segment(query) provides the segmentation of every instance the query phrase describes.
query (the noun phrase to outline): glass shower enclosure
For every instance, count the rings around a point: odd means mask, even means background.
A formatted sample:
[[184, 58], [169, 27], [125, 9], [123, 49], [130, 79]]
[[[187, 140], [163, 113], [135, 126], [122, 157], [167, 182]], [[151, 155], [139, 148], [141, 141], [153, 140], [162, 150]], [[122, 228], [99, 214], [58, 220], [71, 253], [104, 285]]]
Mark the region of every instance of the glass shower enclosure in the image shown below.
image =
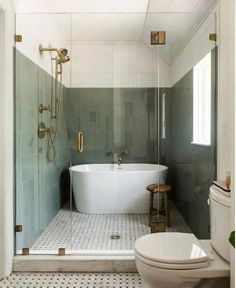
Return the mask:
[[[145, 180], [145, 169], [157, 169], [163, 166], [169, 167], [165, 181], [173, 186], [169, 202], [171, 225], [166, 231], [194, 232], [198, 237], [208, 237], [209, 214], [206, 202], [209, 183], [215, 176], [216, 129], [215, 124], [216, 96], [216, 76], [217, 43], [207, 37], [216, 33], [216, 12], [198, 11], [183, 13], [158, 11], [151, 5], [146, 13], [37, 13], [16, 13], [16, 34], [22, 35], [23, 42], [16, 42], [15, 55], [15, 221], [16, 226], [15, 249], [16, 254], [79, 254], [83, 251], [91, 254], [118, 253], [133, 253], [134, 243], [139, 237], [152, 232], [148, 224], [149, 202], [149, 192], [145, 190], [147, 184], [160, 182], [159, 173]], [[211, 51], [211, 146], [193, 145], [193, 118], [194, 66]], [[110, 195], [90, 199], [81, 192], [86, 184], [98, 194], [100, 183], [102, 191], [108, 188]], [[79, 197], [72, 186], [73, 179], [70, 167], [78, 165], [82, 176], [78, 181]], [[104, 212], [94, 213], [82, 211], [95, 200], [95, 207], [104, 202]], [[159, 195], [155, 200], [155, 208], [162, 208], [163, 200]], [[111, 172], [106, 183], [101, 176], [101, 171]], [[112, 178], [115, 173], [126, 173], [127, 178]], [[116, 213], [115, 204], [124, 204], [123, 211]], [[140, 187], [136, 188], [134, 179], [144, 179]], [[165, 223], [165, 216], [159, 215], [155, 221]], [[47, 23], [48, 31], [42, 31], [40, 23]], [[134, 196], [130, 205], [126, 204], [132, 192]], [[127, 187], [127, 192], [115, 195], [115, 190], [125, 191]], [[78, 205], [86, 202], [80, 211]], [[151, 31], [155, 35], [151, 44]], [[159, 40], [163, 45], [153, 45]], [[136, 174], [129, 173], [136, 168]], [[140, 191], [141, 198], [135, 197]], [[93, 176], [87, 177], [92, 170]]]

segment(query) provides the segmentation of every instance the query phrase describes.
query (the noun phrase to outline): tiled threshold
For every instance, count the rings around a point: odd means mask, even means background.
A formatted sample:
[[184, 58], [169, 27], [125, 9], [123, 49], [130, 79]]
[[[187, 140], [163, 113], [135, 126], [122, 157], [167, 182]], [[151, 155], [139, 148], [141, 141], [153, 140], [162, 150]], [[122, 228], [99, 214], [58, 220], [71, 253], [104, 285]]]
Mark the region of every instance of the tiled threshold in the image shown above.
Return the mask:
[[67, 255], [63, 256], [55, 255], [29, 255], [25, 256], [19, 255], [14, 257], [13, 266], [13, 271], [16, 272], [81, 272], [103, 272], [116, 273], [137, 272], [135, 261], [134, 253], [132, 250], [132, 254], [124, 253], [122, 256], [122, 251], [119, 251], [120, 255], [110, 254], [110, 256], [106, 250], [106, 254], [88, 255]]

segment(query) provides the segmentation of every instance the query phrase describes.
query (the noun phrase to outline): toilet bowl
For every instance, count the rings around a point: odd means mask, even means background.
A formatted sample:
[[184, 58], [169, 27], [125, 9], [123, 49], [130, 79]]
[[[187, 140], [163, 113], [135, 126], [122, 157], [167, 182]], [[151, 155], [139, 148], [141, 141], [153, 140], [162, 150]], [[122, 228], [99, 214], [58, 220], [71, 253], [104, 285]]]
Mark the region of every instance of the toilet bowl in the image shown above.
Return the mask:
[[[135, 256], [137, 268], [142, 277], [146, 280], [149, 288], [190, 288], [195, 287], [202, 281], [208, 279], [216, 279], [215, 283], [213, 287], [217, 287], [217, 278], [225, 278], [229, 277], [229, 263], [217, 254], [217, 253], [211, 245], [209, 240], [198, 240], [192, 233], [159, 233], [147, 235], [140, 238], [136, 241], [135, 248]], [[223, 287], [222, 281], [219, 287]], [[228, 279], [224, 282], [228, 284]], [[160, 249], [155, 248], [160, 247]]]
[[[216, 224], [219, 216], [221, 218], [220, 225], [227, 225], [222, 228], [220, 236], [218, 227], [211, 232], [211, 240], [198, 240], [193, 233], [188, 233], [166, 232], [146, 235], [138, 239], [135, 244], [135, 258], [138, 271], [144, 279], [150, 288], [174, 288], [211, 287], [218, 288], [229, 287], [229, 276], [230, 266], [227, 260], [229, 247], [227, 237], [223, 237], [222, 233], [229, 236], [229, 219], [230, 215], [229, 210], [230, 207], [228, 198], [224, 199], [225, 196], [220, 195], [221, 199], [216, 197], [220, 191], [216, 191], [213, 186], [210, 191], [211, 225], [213, 220]], [[218, 210], [222, 204], [225, 213], [220, 214]]]

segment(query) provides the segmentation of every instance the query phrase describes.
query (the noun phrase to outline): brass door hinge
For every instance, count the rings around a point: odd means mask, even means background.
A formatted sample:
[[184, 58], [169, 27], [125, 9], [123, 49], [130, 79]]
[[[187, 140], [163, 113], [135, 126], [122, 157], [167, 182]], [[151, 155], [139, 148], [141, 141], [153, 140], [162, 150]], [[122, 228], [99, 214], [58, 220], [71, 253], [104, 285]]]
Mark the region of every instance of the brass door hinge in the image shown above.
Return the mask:
[[65, 256], [66, 252], [65, 254], [65, 248], [59, 248], [58, 251], [58, 255], [61, 256]]
[[210, 34], [209, 35], [209, 40], [212, 41], [217, 41], [217, 34], [216, 33], [212, 33]]
[[23, 228], [22, 225], [15, 225], [15, 232], [22, 232]]
[[166, 32], [164, 31], [151, 31], [151, 45], [165, 45], [166, 43]]
[[16, 34], [15, 37], [15, 42], [22, 42], [22, 37], [23, 39], [22, 35], [18, 34]]
[[22, 248], [22, 255], [29, 255], [29, 248]]

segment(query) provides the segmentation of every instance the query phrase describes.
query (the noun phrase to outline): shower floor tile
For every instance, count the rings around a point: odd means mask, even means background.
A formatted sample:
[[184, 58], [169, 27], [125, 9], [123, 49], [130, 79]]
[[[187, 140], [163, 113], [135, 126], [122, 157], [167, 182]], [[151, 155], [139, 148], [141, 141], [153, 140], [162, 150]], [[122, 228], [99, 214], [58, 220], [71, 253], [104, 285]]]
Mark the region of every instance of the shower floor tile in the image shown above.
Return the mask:
[[[56, 250], [59, 248], [66, 248], [70, 250], [133, 250], [135, 241], [142, 236], [150, 233], [150, 228], [148, 225], [148, 214], [113, 214], [95, 215], [83, 214], [76, 211], [71, 212], [62, 208], [49, 225], [32, 246], [30, 250]], [[172, 202], [170, 202], [170, 211], [171, 227], [167, 227], [167, 231], [184, 232], [191, 232], [190, 228], [188, 227], [183, 218]], [[120, 239], [111, 239], [112, 234], [114, 236], [118, 235]]]
[[14, 273], [4, 280], [0, 282], [0, 288], [23, 288], [27, 287], [34, 288], [43, 288], [41, 287], [53, 288], [93, 288], [142, 288], [146, 287], [138, 273]]

